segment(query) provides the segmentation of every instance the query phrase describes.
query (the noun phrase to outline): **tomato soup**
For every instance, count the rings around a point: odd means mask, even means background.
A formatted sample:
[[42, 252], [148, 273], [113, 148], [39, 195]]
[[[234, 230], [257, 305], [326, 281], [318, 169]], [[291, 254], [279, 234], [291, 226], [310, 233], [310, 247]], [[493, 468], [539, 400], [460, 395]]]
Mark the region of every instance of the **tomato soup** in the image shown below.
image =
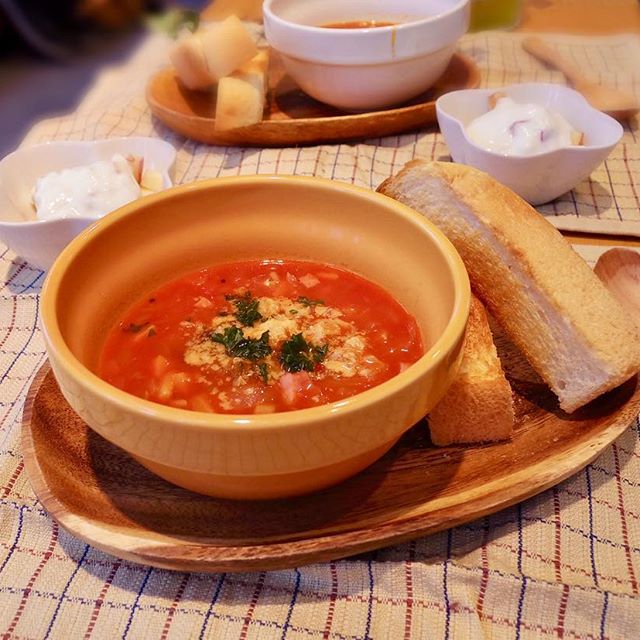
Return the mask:
[[402, 371], [424, 354], [420, 333], [415, 319], [384, 289], [349, 271], [324, 264], [288, 261], [249, 261], [219, 265], [196, 271], [165, 284], [134, 305], [108, 335], [100, 360], [99, 373], [108, 383], [140, 397], [179, 408], [219, 413], [266, 413], [293, 410], [334, 402], [380, 384]]
[[326, 29], [376, 29], [380, 27], [394, 27], [399, 23], [395, 22], [387, 22], [383, 20], [351, 20], [347, 22], [329, 22], [320, 26]]
[[356, 20], [352, 21], [338, 22], [322, 24], [322, 28], [341, 29], [353, 29], [376, 28], [392, 26], [396, 26], [398, 23], [386, 21], [370, 20]]

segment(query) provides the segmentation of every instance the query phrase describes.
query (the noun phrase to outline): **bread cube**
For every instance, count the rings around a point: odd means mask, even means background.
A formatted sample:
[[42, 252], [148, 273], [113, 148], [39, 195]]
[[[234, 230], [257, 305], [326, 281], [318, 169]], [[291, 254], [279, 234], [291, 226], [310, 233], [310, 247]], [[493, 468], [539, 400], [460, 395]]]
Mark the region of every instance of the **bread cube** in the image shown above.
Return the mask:
[[169, 58], [173, 66], [180, 81], [188, 88], [194, 90], [206, 90], [215, 82], [208, 70], [201, 41], [200, 39], [190, 32], [185, 32], [177, 41], [169, 51]]
[[223, 21], [212, 23], [195, 34], [201, 43], [209, 75], [215, 80], [219, 80], [235, 71], [242, 65], [252, 59], [259, 51], [250, 33], [244, 26], [237, 16], [231, 15]]
[[261, 121], [262, 119], [267, 88], [267, 77], [268, 55], [266, 51], [262, 51], [231, 75], [220, 79], [218, 83], [218, 88], [214, 128], [218, 131], [222, 131], [250, 125]]

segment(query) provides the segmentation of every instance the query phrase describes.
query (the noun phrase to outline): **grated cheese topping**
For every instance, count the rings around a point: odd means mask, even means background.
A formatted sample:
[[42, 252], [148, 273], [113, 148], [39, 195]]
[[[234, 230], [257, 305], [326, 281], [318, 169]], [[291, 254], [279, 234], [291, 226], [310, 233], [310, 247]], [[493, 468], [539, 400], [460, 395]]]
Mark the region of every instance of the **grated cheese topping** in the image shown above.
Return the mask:
[[[316, 380], [328, 376], [351, 378], [357, 375], [369, 378], [388, 367], [369, 352], [367, 338], [353, 323], [343, 319], [343, 314], [339, 309], [323, 304], [310, 304], [284, 297], [258, 297], [258, 311], [263, 318], [252, 325], [241, 327], [244, 338], [258, 340], [267, 332], [272, 353], [261, 361], [266, 365], [268, 373], [267, 384], [276, 383], [286, 372], [278, 359], [278, 347], [298, 333], [313, 347], [327, 347], [326, 356], [312, 374]], [[184, 357], [186, 363], [204, 370], [223, 371], [227, 373], [226, 380], [236, 387], [253, 384], [261, 375], [255, 364], [245, 359], [229, 355], [224, 345], [212, 340], [211, 335], [232, 327], [239, 327], [231, 308], [221, 310], [208, 325], [186, 321], [180, 324], [188, 337]], [[193, 301], [198, 308], [208, 306], [204, 298]], [[224, 409], [225, 400], [220, 393], [219, 398]]]

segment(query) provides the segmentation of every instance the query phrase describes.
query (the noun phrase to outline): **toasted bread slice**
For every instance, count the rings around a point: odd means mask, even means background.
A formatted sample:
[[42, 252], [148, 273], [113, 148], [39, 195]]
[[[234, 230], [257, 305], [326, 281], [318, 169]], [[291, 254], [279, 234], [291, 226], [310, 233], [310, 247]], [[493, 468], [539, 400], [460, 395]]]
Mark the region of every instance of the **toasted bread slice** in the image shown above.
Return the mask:
[[462, 359], [458, 373], [444, 397], [430, 413], [428, 419], [432, 442], [437, 445], [463, 444], [506, 440], [512, 436], [514, 421], [514, 412], [511, 388], [505, 377], [496, 349], [483, 305], [476, 297], [472, 296]]
[[539, 213], [513, 192], [486, 174], [470, 167], [458, 164], [415, 160], [379, 187], [379, 191], [414, 208], [439, 226], [457, 248], [468, 270], [472, 285], [489, 310], [539, 374], [559, 398], [561, 409], [571, 412], [632, 377], [640, 368], [640, 343], [635, 325], [623, 308], [561, 234]]

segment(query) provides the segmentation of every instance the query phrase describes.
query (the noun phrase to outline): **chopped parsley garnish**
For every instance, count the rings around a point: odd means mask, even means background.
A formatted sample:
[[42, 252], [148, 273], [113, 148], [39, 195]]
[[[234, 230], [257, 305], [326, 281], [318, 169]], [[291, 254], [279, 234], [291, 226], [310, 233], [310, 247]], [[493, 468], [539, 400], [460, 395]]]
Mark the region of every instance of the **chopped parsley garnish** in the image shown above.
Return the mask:
[[303, 371], [311, 372], [315, 370], [316, 366], [326, 357], [328, 350], [328, 345], [324, 345], [319, 347], [308, 343], [303, 337], [301, 332], [292, 336], [290, 339], [283, 343], [279, 359], [284, 370], [293, 373]]
[[258, 340], [244, 337], [242, 329], [238, 327], [226, 327], [222, 333], [214, 333], [210, 335], [212, 341], [223, 345], [230, 356], [241, 358], [255, 362], [264, 358], [272, 353], [272, 349], [269, 343], [269, 332], [265, 331]]
[[297, 302], [306, 306], [324, 305], [325, 304], [323, 300], [317, 299], [311, 299], [305, 296], [301, 296], [297, 298]]
[[262, 380], [265, 384], [268, 384], [269, 378], [269, 371], [268, 366], [266, 363], [262, 362], [257, 365], [258, 372]]
[[149, 325], [149, 322], [146, 322], [138, 324], [134, 323], [130, 323], [127, 325], [123, 327], [123, 331], [126, 332], [137, 333]]
[[251, 296], [251, 292], [248, 292], [242, 296], [230, 295], [226, 295], [225, 299], [233, 302], [235, 306], [235, 314], [239, 322], [246, 326], [253, 326], [255, 322], [265, 319], [258, 310], [259, 301]]
[[153, 327], [151, 327], [148, 332], [147, 335], [148, 338], [155, 336], [157, 333]]

